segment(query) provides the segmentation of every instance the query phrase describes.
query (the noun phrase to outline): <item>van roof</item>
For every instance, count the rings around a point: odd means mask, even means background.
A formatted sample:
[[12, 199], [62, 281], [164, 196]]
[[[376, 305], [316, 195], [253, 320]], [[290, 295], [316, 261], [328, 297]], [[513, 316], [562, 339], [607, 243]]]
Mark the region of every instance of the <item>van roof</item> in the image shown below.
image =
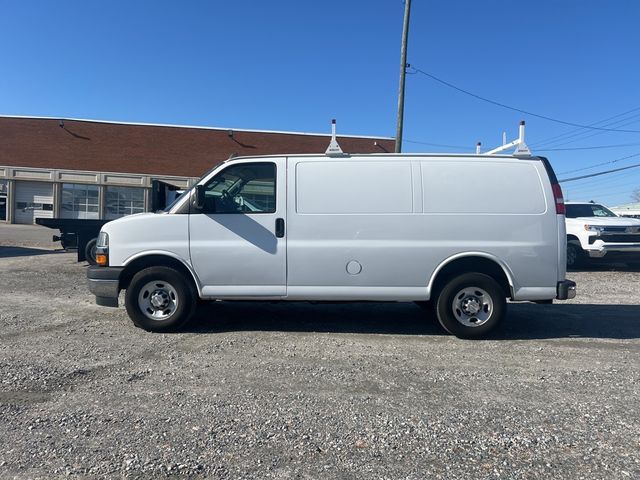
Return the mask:
[[246, 156], [230, 157], [227, 161], [231, 160], [261, 158], [281, 158], [284, 156], [288, 157], [301, 158], [309, 157], [316, 158], [320, 157], [325, 158], [342, 158], [377, 157], [381, 158], [396, 157], [421, 157], [440, 158], [444, 157], [453, 158], [479, 158], [494, 159], [498, 158], [505, 159], [532, 160], [541, 160], [541, 157], [535, 156], [520, 156], [510, 155], [463, 153], [362, 153], [364, 154], [357, 153], [351, 154], [347, 153], [339, 156], [332, 156], [321, 153], [314, 153], [312, 154], [282, 154], [264, 155]]

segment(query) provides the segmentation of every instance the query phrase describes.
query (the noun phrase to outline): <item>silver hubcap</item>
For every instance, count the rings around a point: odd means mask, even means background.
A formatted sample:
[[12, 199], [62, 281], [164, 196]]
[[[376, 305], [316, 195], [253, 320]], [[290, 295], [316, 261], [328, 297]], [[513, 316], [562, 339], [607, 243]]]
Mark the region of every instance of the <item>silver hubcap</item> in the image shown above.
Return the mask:
[[138, 304], [141, 311], [150, 319], [160, 321], [165, 320], [172, 316], [178, 306], [178, 297], [175, 288], [167, 282], [158, 280], [146, 283], [140, 291], [138, 298]]
[[491, 316], [493, 311], [493, 302], [490, 295], [482, 289], [477, 287], [468, 287], [461, 290], [456, 294], [452, 303], [452, 307], [454, 315], [458, 322], [465, 326], [472, 327], [477, 327], [486, 323]]

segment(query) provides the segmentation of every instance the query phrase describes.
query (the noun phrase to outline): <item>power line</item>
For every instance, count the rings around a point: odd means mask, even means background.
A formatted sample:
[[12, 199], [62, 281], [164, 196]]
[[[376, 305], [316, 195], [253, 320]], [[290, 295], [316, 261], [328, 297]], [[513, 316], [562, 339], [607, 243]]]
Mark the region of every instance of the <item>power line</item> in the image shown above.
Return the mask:
[[467, 146], [453, 145], [442, 144], [419, 141], [405, 139], [404, 142], [423, 145], [440, 147], [464, 150], [472, 150], [472, 149], [468, 144]]
[[600, 149], [617, 148], [631, 146], [635, 146], [640, 145], [640, 143], [629, 143], [625, 144], [605, 145], [590, 146], [582, 147], [555, 148], [539, 149], [535, 148], [536, 153], [537, 152], [565, 151], [589, 150]]
[[444, 85], [470, 96], [488, 103], [504, 108], [549, 121], [580, 128], [603, 131], [627, 133], [640, 133], [640, 130], [631, 130], [613, 129], [579, 124], [562, 120], [531, 112], [504, 104], [478, 95], [456, 86], [450, 83], [424, 71], [415, 67], [411, 67], [415, 71], [424, 75]]
[[610, 185], [613, 182], [617, 182], [629, 176], [631, 172], [623, 171], [610, 174], [605, 177], [597, 177], [584, 179], [576, 181], [576, 183], [570, 186], [566, 188], [572, 189], [599, 188]]
[[[634, 143], [630, 143], [606, 145], [600, 145], [579, 147], [557, 148], [540, 149], [534, 148], [535, 152], [569, 151], [602, 149], [619, 148], [631, 146], [636, 146], [640, 145], [639, 141]], [[455, 149], [463, 151], [474, 151], [474, 149], [468, 145], [455, 145], [435, 143], [415, 140], [404, 139], [403, 142], [415, 144], [447, 148]]]
[[635, 164], [633, 165], [619, 168], [601, 172], [586, 175], [582, 176], [559, 180], [559, 183], [564, 183], [572, 181], [580, 180], [586, 178], [594, 177], [609, 174], [615, 172], [636, 168], [640, 167], [640, 164]]
[[[541, 142], [546, 146], [558, 147], [596, 136], [611, 133], [606, 131], [598, 131], [594, 132], [582, 132], [570, 135], [562, 139], [559, 139], [548, 142]], [[640, 114], [637, 114], [618, 121], [605, 124], [604, 126], [609, 127], [615, 126], [617, 128], [637, 123], [640, 119], [632, 120], [630, 119], [640, 116]], [[538, 142], [533, 148], [538, 148], [541, 146]], [[573, 138], [572, 141], [568, 139]]]
[[[568, 138], [575, 136], [574, 132], [580, 132], [584, 128], [576, 128], [555, 136], [533, 143], [532, 146], [536, 147], [544, 144], [553, 143], [557, 143], [557, 141], [562, 141]], [[635, 108], [621, 113], [589, 124], [589, 126], [595, 126], [607, 122], [614, 119], [634, 112], [640, 110], [640, 106]], [[619, 121], [609, 123], [601, 126], [609, 127], [615, 124], [621, 122]], [[633, 116], [620, 121], [625, 121], [636, 116]]]
[[[580, 186], [577, 188], [567, 187], [567, 191], [576, 194], [576, 193], [583, 194], [586, 192], [590, 192], [595, 191], [602, 192], [619, 191], [623, 187], [628, 187], [633, 185], [637, 189], [640, 185], [640, 181], [637, 179], [630, 181], [626, 180], [621, 183], [616, 183], [604, 185], [602, 184], [598, 184], [587, 186]], [[613, 180], [619, 181], [620, 177]], [[620, 173], [626, 173], [625, 171]]]
[[630, 155], [616, 159], [596, 164], [581, 168], [568, 171], [561, 172], [558, 174], [563, 174], [572, 173], [580, 171], [582, 171], [600, 166], [616, 163], [625, 160], [639, 156], [640, 156], [640, 153], [637, 153]]

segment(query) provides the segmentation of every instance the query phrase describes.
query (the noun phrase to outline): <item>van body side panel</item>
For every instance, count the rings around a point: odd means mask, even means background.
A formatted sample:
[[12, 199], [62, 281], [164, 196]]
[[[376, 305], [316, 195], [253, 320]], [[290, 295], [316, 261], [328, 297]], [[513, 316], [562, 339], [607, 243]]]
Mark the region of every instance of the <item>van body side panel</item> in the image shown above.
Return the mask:
[[[472, 252], [481, 252], [500, 259], [513, 275], [514, 298], [546, 299], [554, 298], [558, 272], [558, 240], [556, 215], [548, 210], [554, 201], [541, 162], [518, 159], [427, 159], [417, 156], [410, 159], [376, 157], [362, 162], [355, 158], [289, 159], [288, 245], [288, 298], [339, 299], [350, 300], [369, 299], [424, 300], [430, 297], [428, 286], [438, 265], [450, 258]], [[417, 174], [421, 174], [421, 182], [414, 181]], [[394, 294], [377, 296], [384, 291]], [[423, 205], [414, 205], [419, 198]]]
[[[288, 298], [301, 298], [302, 295], [316, 299], [409, 299], [426, 296], [426, 282], [419, 280], [411, 253], [416, 247], [417, 225], [411, 221], [414, 198], [411, 161], [402, 159], [391, 160], [378, 157], [366, 161], [324, 157], [317, 159], [289, 159], [288, 246]], [[411, 295], [396, 296], [405, 288], [416, 288]]]
[[349, 215], [410, 214], [413, 210], [413, 192], [411, 162], [406, 160], [384, 161], [351, 161], [347, 159], [320, 159], [297, 162], [294, 178], [297, 184], [295, 199], [296, 213], [308, 215]]
[[122, 217], [106, 224], [103, 230], [108, 232], [112, 239], [126, 238], [126, 242], [112, 241], [109, 247], [109, 264], [115, 266], [124, 266], [134, 259], [146, 255], [163, 253], [179, 260], [186, 265], [190, 264], [189, 253], [188, 225], [189, 219], [187, 215], [174, 215], [145, 213]]
[[[461, 253], [469, 248], [487, 252], [502, 260], [512, 272], [514, 280], [513, 291], [515, 300], [533, 300], [555, 298], [555, 290], [558, 277], [558, 227], [551, 187], [543, 164], [536, 160], [510, 159], [434, 160], [422, 161], [424, 211], [432, 227], [429, 239], [430, 246], [438, 248], [436, 243], [445, 244]], [[442, 255], [449, 249], [443, 248]]]

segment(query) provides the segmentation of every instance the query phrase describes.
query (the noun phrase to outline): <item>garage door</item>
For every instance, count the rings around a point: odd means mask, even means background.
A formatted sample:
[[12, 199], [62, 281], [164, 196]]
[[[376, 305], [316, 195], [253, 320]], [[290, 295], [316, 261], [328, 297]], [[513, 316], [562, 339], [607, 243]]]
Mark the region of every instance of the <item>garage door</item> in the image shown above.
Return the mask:
[[53, 218], [53, 184], [44, 182], [33, 182], [15, 181], [15, 223], [26, 224], [34, 224], [36, 218]]

